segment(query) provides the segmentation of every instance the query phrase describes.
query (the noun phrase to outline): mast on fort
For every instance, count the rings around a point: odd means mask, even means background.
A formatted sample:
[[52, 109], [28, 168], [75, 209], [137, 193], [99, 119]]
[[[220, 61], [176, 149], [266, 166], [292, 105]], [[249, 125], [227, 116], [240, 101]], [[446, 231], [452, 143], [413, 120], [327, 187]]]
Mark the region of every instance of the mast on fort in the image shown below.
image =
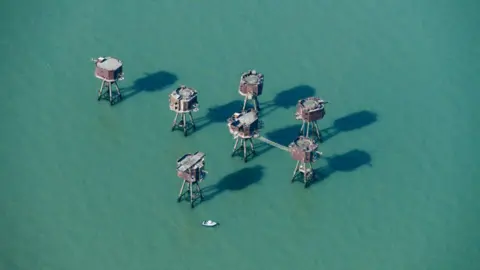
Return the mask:
[[296, 109], [295, 118], [302, 121], [302, 127], [301, 125], [300, 135], [307, 137], [314, 135], [311, 137], [315, 138], [315, 137], [321, 141], [322, 140], [320, 131], [318, 126], [317, 121], [322, 119], [325, 115], [325, 106], [328, 102], [316, 97], [310, 97], [298, 101]]
[[[174, 90], [169, 96], [169, 108], [176, 113], [172, 126], [172, 132], [177, 128], [183, 129], [184, 136], [187, 136], [188, 130], [193, 129], [195, 132], [196, 128], [193, 118], [192, 112], [197, 112], [199, 108], [198, 99], [198, 95], [197, 90], [183, 85]], [[190, 121], [187, 121], [187, 113]], [[179, 115], [181, 120], [177, 122]]]
[[[239, 113], [234, 113], [232, 117], [227, 120], [227, 124], [229, 131], [233, 136], [236, 141], [233, 149], [232, 156], [239, 152], [243, 150], [243, 156], [244, 162], [247, 162], [248, 156], [255, 155], [255, 151], [253, 142], [253, 138], [259, 135], [259, 130], [262, 124], [258, 117], [258, 113], [254, 109], [250, 109], [250, 110]], [[246, 146], [248, 141], [250, 144], [250, 149]]]
[[250, 70], [242, 74], [240, 80], [239, 89], [238, 91], [241, 96], [244, 96], [244, 102], [242, 110], [245, 110], [248, 99], [253, 101], [253, 107], [256, 111], [260, 111], [260, 107], [259, 103], [258, 98], [262, 93], [263, 89], [264, 78], [263, 74], [259, 73], [255, 70]]
[[[118, 59], [111, 57], [99, 57], [96, 59], [92, 59], [93, 62], [95, 62], [95, 77], [102, 81], [101, 86], [98, 92], [98, 100], [100, 100], [105, 92], [109, 94], [109, 101], [112, 106], [115, 102], [116, 98], [122, 99], [121, 93], [117, 83], [118, 80], [123, 80], [123, 63]], [[115, 86], [117, 94], [114, 99], [112, 93], [112, 85]]]
[[[194, 204], [195, 200], [199, 198], [203, 201], [203, 195], [199, 183], [205, 179], [207, 173], [205, 170], [205, 154], [201, 152], [196, 152], [192, 154], [190, 153], [183, 156], [177, 160], [177, 176], [183, 180], [183, 181], [177, 200], [179, 202], [181, 201], [183, 196], [188, 194], [190, 202], [191, 208], [194, 208]], [[187, 186], [187, 192], [183, 193], [186, 184]]]

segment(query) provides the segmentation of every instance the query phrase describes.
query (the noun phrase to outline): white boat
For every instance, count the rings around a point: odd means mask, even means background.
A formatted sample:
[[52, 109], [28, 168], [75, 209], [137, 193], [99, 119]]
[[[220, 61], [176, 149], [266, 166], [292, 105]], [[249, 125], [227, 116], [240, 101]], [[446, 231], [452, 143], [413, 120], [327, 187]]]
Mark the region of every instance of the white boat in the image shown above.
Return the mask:
[[211, 220], [206, 220], [208, 221], [203, 221], [202, 224], [203, 226], [210, 227], [214, 227], [220, 224], [216, 222]]

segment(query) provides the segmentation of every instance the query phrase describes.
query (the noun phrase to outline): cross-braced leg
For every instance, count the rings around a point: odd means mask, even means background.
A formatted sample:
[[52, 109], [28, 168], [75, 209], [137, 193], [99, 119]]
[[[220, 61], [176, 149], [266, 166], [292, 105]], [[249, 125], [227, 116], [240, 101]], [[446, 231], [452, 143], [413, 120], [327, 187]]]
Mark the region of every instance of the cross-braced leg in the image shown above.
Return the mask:
[[238, 143], [240, 139], [241, 138], [237, 137], [235, 142], [231, 156], [235, 156], [234, 155], [236, 152]]
[[305, 126], [305, 121], [302, 121], [302, 125], [300, 130], [299, 135], [303, 135], [304, 133], [303, 134]]
[[190, 192], [190, 198], [191, 208], [195, 207], [194, 206], [194, 201], [193, 188], [193, 184], [191, 183], [189, 184]]
[[183, 122], [183, 126], [184, 136], [187, 136], [187, 127], [188, 125], [186, 119], [186, 114], [184, 113], [182, 113]]
[[192, 126], [194, 131], [196, 130], [196, 128], [194, 120], [192, 114], [191, 110], [189, 113], [189, 114]]
[[183, 195], [183, 190], [185, 185], [185, 181], [183, 181], [179, 194], [177, 200], [179, 202], [181, 201], [182, 193]]
[[243, 153], [244, 151], [244, 162], [247, 162], [247, 153], [246, 140], [244, 139], [242, 139], [243, 151], [244, 149]]
[[246, 95], [244, 101], [242, 111], [245, 111], [247, 103], [248, 98]]
[[249, 140], [251, 148], [251, 152], [253, 156], [254, 155], [256, 154], [255, 151], [253, 141], [251, 138]]
[[117, 91], [118, 98], [121, 99], [122, 99], [122, 96], [120, 90], [116, 81], [115, 80], [114, 85]]
[[171, 130], [173, 131], [177, 125], [177, 120], [179, 113], [177, 112], [174, 118]]
[[297, 174], [297, 172], [299, 168], [300, 161], [297, 161], [293, 174], [291, 181], [293, 183], [295, 178]]
[[109, 96], [110, 104], [113, 104], [112, 90], [112, 86], [111, 82], [106, 83], [108, 84], [108, 88]]
[[259, 112], [261, 110], [260, 105], [258, 99], [259, 98], [255, 96], [254, 99], [255, 109]]
[[101, 86], [98, 92], [98, 96], [97, 100], [100, 100], [102, 96], [102, 94], [104, 87], [105, 82], [106, 81], [102, 80]]
[[313, 123], [314, 130], [316, 134], [316, 135], [320, 142], [322, 141], [322, 139], [320, 131], [318, 126], [318, 122], [316, 121], [314, 122]]
[[199, 183], [196, 184], [198, 194], [199, 194], [201, 200], [203, 200], [203, 194], [201, 189]]

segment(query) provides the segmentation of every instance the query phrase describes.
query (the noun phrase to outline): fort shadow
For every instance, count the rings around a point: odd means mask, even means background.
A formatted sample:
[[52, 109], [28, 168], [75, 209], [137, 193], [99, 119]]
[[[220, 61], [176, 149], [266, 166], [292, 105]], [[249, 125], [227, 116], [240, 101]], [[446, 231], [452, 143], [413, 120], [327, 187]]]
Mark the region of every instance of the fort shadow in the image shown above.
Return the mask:
[[[222, 105], [220, 105], [208, 108], [206, 115], [199, 118], [195, 119], [196, 125], [197, 130], [200, 130], [214, 123], [227, 123], [227, 119], [231, 117], [235, 112], [240, 112], [242, 108], [243, 104], [241, 100], [234, 100]], [[228, 132], [227, 128], [224, 132]]]
[[332, 126], [321, 130], [322, 142], [326, 141], [341, 133], [353, 131], [370, 125], [376, 122], [379, 116], [374, 112], [366, 110], [361, 111], [355, 112], [345, 116], [337, 119], [334, 121]]
[[142, 92], [151, 92], [162, 91], [176, 83], [178, 79], [177, 75], [174, 74], [167, 71], [159, 71], [154, 73], [145, 73], [145, 76], [135, 80], [132, 86], [121, 89], [122, 96], [124, 100], [128, 99]]
[[[282, 145], [287, 146], [291, 143], [298, 137], [300, 133], [301, 125], [299, 124], [297, 125], [292, 125], [269, 132], [262, 134], [266, 138]], [[254, 139], [254, 142], [256, 151], [256, 155], [260, 155], [265, 153], [274, 148], [276, 148], [268, 144], [260, 142]], [[277, 150], [280, 151], [282, 150]]]
[[285, 109], [290, 109], [295, 108], [299, 100], [314, 96], [316, 95], [316, 91], [313, 87], [306, 85], [300, 85], [295, 87], [282, 91], [275, 96], [273, 100], [262, 103], [261, 98], [260, 100], [261, 112], [262, 116], [273, 113], [276, 110], [280, 108]]
[[204, 197], [204, 201], [210, 200], [214, 198], [220, 194], [226, 191], [239, 191], [259, 182], [263, 178], [264, 174], [264, 167], [260, 165], [257, 165], [252, 167], [247, 167], [223, 177], [217, 184], [213, 185], [207, 187], [202, 190]]
[[321, 158], [327, 161], [327, 165], [321, 168], [315, 169], [315, 174], [314, 178], [309, 185], [324, 181], [326, 179], [336, 172], [352, 172], [364, 166], [372, 167], [372, 159], [370, 154], [362, 150], [355, 149], [345, 153], [328, 157]]

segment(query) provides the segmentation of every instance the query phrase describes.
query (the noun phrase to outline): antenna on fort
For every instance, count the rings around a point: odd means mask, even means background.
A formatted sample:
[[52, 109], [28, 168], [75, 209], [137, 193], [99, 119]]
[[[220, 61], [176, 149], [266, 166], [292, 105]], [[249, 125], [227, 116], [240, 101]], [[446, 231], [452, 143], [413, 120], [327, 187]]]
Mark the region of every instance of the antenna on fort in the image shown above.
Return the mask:
[[[197, 91], [195, 89], [184, 86], [186, 85], [182, 85], [174, 90], [169, 96], [169, 105], [170, 109], [176, 113], [175, 117], [173, 121], [172, 130], [173, 131], [177, 128], [183, 129], [184, 135], [186, 137], [189, 129], [197, 130], [193, 119], [192, 112], [196, 112], [199, 110], [198, 105]], [[186, 117], [188, 113], [190, 120], [188, 123]], [[178, 123], [177, 120], [180, 114], [180, 120]]]
[[264, 78], [263, 74], [259, 73], [255, 70], [250, 70], [242, 74], [241, 77], [239, 87], [239, 94], [244, 97], [244, 102], [242, 110], [245, 110], [248, 99], [253, 101], [254, 108], [256, 111], [260, 111], [260, 106], [258, 100], [258, 96], [262, 95]]
[[300, 135], [307, 137], [313, 133], [314, 137], [316, 136], [321, 142], [322, 140], [321, 134], [318, 126], [317, 121], [323, 118], [325, 114], [325, 106], [328, 102], [316, 97], [310, 97], [305, 99], [299, 100], [297, 104], [295, 116], [297, 120], [302, 120], [302, 124], [300, 132]]
[[95, 59], [91, 59], [95, 64], [95, 77], [102, 80], [101, 86], [98, 92], [98, 100], [100, 100], [104, 92], [108, 92], [110, 104], [113, 105], [115, 101], [112, 95], [112, 85], [116, 86], [117, 94], [116, 98], [122, 99], [121, 93], [117, 83], [118, 80], [123, 80], [123, 63], [118, 59], [111, 57], [99, 57]]
[[293, 175], [291, 182], [293, 183], [295, 179], [298, 174], [303, 174], [303, 181], [306, 188], [312, 179], [314, 179], [314, 173], [312, 163], [316, 161], [320, 153], [317, 152], [318, 146], [312, 139], [303, 136], [299, 136], [296, 140], [289, 145], [291, 156], [297, 163], [294, 170]]
[[[177, 176], [183, 180], [183, 181], [177, 200], [179, 203], [184, 195], [183, 191], [186, 183], [187, 185], [187, 190], [186, 194], [189, 194], [190, 203], [192, 208], [194, 208], [194, 203], [197, 198], [203, 199], [203, 195], [199, 183], [204, 180], [207, 173], [204, 169], [205, 165], [205, 154], [201, 152], [196, 152], [193, 154], [187, 154], [177, 160]], [[194, 185], [196, 189], [194, 192]]]
[[[258, 118], [258, 113], [254, 109], [250, 109], [250, 110], [239, 113], [234, 113], [232, 117], [227, 120], [229, 131], [233, 136], [236, 141], [232, 153], [232, 157], [239, 151], [243, 150], [243, 156], [244, 162], [247, 162], [248, 156], [251, 155], [255, 155], [255, 151], [253, 142], [252, 138], [253, 138], [259, 135], [259, 130], [263, 124]], [[247, 140], [250, 144], [250, 151], [247, 151]], [[239, 146], [237, 149], [237, 144]]]

